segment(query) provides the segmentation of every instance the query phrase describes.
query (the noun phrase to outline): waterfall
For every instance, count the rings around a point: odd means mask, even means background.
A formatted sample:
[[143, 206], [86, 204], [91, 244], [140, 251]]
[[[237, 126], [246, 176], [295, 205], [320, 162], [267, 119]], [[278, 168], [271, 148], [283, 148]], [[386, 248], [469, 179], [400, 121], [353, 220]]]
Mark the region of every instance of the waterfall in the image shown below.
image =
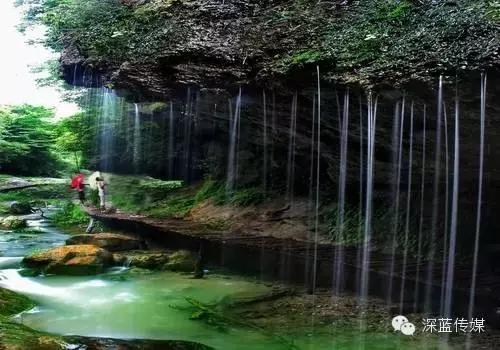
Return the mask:
[[[359, 167], [359, 203], [358, 220], [359, 218], [358, 227], [358, 237], [362, 237], [363, 233], [363, 209], [364, 187], [363, 181], [364, 175], [364, 150], [363, 117], [363, 103], [361, 95], [359, 101], [359, 145], [360, 143], [359, 152], [359, 160], [360, 158]], [[360, 266], [361, 262], [362, 252], [362, 247], [358, 245], [356, 255], [356, 267]], [[358, 268], [356, 271], [355, 290], [360, 290], [361, 286], [360, 281], [361, 274]]]
[[444, 229], [443, 244], [441, 277], [441, 284], [440, 307], [440, 314], [443, 315], [444, 313], [444, 304], [446, 288], [446, 277], [447, 269], [446, 265], [448, 252], [448, 234], [449, 200], [449, 154], [448, 131], [448, 120], [446, 104], [443, 101], [443, 110], [444, 132], [445, 142], [444, 140], [445, 154], [445, 194], [444, 199], [445, 203], [444, 212], [445, 210], [444, 221]]
[[455, 119], [454, 142], [453, 186], [453, 191], [451, 215], [451, 222], [449, 242], [446, 287], [444, 307], [444, 317], [451, 317], [452, 295], [454, 279], [454, 274], [455, 254], [456, 246], [458, 205], [459, 185], [459, 112], [460, 114], [459, 105], [458, 90], [457, 93], [455, 103]]
[[335, 292], [338, 296], [343, 286], [343, 277], [344, 249], [343, 244], [345, 244], [344, 239], [345, 194], [346, 186], [347, 162], [348, 134], [349, 112], [349, 91], [347, 90], [344, 96], [344, 102], [342, 119], [340, 121], [341, 128], [340, 149], [339, 183], [338, 197], [337, 224], [337, 233], [338, 241], [335, 246], [335, 257], [334, 276]]
[[226, 189], [229, 193], [233, 191], [238, 175], [237, 171], [238, 163], [238, 152], [239, 130], [240, 123], [241, 103], [241, 97], [242, 91], [241, 87], [240, 87], [235, 106], [234, 114], [233, 116], [230, 108], [230, 138], [229, 142], [228, 163], [227, 174]]
[[362, 309], [366, 306], [369, 287], [370, 250], [372, 223], [372, 204], [373, 186], [374, 164], [375, 140], [376, 123], [378, 98], [373, 99], [371, 90], [368, 95], [367, 102], [367, 157], [366, 186], [366, 193], [364, 239], [362, 257], [362, 266], [360, 288], [360, 302]]
[[192, 99], [191, 88], [187, 88], [187, 93], [185, 109], [184, 114], [184, 143], [183, 150], [184, 172], [184, 181], [189, 183], [190, 179], [191, 153], [192, 130], [193, 118], [193, 104]]
[[293, 204], [294, 196], [295, 170], [295, 153], [296, 133], [297, 111], [297, 104], [298, 96], [296, 92], [292, 99], [291, 111], [289, 133], [288, 156], [287, 161], [287, 189], [286, 187], [287, 199], [288, 201]]
[[174, 121], [173, 104], [174, 103], [170, 102], [169, 109], [169, 128], [168, 151], [168, 174], [170, 179], [173, 179], [175, 173], [174, 172], [174, 136], [175, 138]]
[[395, 190], [392, 230], [392, 234], [391, 257], [389, 273], [388, 294], [388, 304], [392, 303], [393, 278], [394, 279], [395, 262], [398, 242], [397, 241], [399, 229], [399, 218], [400, 196], [401, 172], [402, 163], [403, 143], [404, 128], [405, 108], [406, 99], [403, 95], [401, 106], [399, 110], [399, 103], [396, 105], [394, 118], [393, 131], [393, 162], [396, 175], [394, 181], [394, 192]]
[[403, 312], [404, 297], [406, 277], [408, 250], [410, 230], [410, 212], [411, 208], [412, 186], [413, 145], [414, 104], [412, 101], [410, 109], [410, 125], [409, 144], [408, 167], [407, 193], [405, 227], [405, 234], [404, 239], [402, 273], [402, 277], [400, 299], [400, 314], [404, 313]]
[[[315, 154], [316, 128], [316, 95], [313, 96], [312, 113], [311, 135], [310, 152], [310, 157], [309, 192], [309, 201], [308, 212], [312, 213], [314, 209], [314, 188]], [[310, 277], [310, 244], [311, 238], [309, 233], [308, 236], [308, 240], [306, 250], [307, 250], [306, 255], [305, 281], [309, 281]], [[311, 214], [309, 214], [310, 220], [310, 226], [314, 228], [314, 221]]]
[[316, 157], [316, 168], [315, 191], [315, 211], [314, 234], [314, 250], [312, 282], [312, 291], [313, 295], [315, 294], [317, 273], [317, 258], [318, 254], [317, 247], [318, 243], [319, 227], [319, 198], [320, 178], [321, 136], [321, 93], [320, 74], [320, 70], [318, 65], [317, 68], [317, 132], [316, 137], [317, 135], [316, 144], [317, 142]]
[[427, 274], [426, 278], [427, 282], [425, 293], [425, 308], [427, 312], [430, 312], [432, 303], [431, 298], [433, 279], [434, 260], [435, 250], [435, 241], [437, 236], [437, 232], [439, 217], [439, 195], [441, 172], [441, 132], [442, 124], [443, 102], [443, 76], [440, 76], [439, 81], [436, 125], [435, 157], [434, 162], [434, 181], [432, 211], [431, 236], [429, 240], [430, 245], [428, 259], [427, 270]]
[[423, 110], [423, 116], [422, 127], [423, 131], [422, 138], [422, 150], [421, 173], [420, 196], [419, 220], [419, 224], [417, 244], [417, 259], [416, 268], [415, 287], [416, 285], [414, 296], [414, 312], [416, 312], [418, 307], [419, 294], [420, 268], [422, 248], [423, 228], [424, 224], [425, 184], [426, 160], [426, 120], [427, 116], [426, 105], [424, 105]]
[[[481, 73], [481, 80], [480, 125], [480, 136], [479, 159], [478, 190], [476, 219], [474, 243], [473, 262], [468, 311], [468, 319], [472, 319], [474, 311], [475, 295], [477, 271], [479, 247], [479, 243], [481, 228], [482, 200], [484, 168], [484, 155], [485, 133], [486, 103], [486, 97], [487, 77], [485, 73]], [[466, 343], [468, 350], [470, 347], [470, 340], [471, 334], [468, 334]]]
[[134, 103], [134, 129], [133, 138], [134, 142], [133, 153], [133, 161], [135, 172], [139, 173], [140, 169], [141, 155], [141, 126], [140, 111], [138, 103]]
[[103, 171], [110, 171], [112, 167], [113, 147], [113, 131], [116, 114], [116, 102], [117, 98], [114, 91], [103, 87], [102, 102], [102, 106], [99, 121], [98, 119], [100, 133], [99, 136], [99, 151], [100, 169]]
[[262, 184], [263, 190], [267, 192], [268, 164], [268, 150], [267, 146], [268, 140], [268, 131], [267, 108], [266, 93], [263, 89], [263, 165]]

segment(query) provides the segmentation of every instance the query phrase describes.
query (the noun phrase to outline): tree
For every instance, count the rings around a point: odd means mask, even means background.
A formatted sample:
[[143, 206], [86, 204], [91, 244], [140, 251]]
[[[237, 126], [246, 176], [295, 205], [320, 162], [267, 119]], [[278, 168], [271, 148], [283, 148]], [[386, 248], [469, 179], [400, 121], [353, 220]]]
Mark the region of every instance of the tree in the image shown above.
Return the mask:
[[91, 153], [95, 131], [89, 120], [89, 115], [84, 113], [79, 113], [68, 118], [61, 120], [56, 127], [56, 147], [59, 152], [70, 156], [76, 169], [80, 169], [82, 165], [86, 165], [87, 160]]
[[52, 175], [59, 170], [60, 165], [53, 148], [54, 136], [54, 125], [49, 121], [53, 116], [53, 110], [42, 107], [37, 107], [25, 105], [0, 109], [0, 171], [14, 174], [25, 175]]

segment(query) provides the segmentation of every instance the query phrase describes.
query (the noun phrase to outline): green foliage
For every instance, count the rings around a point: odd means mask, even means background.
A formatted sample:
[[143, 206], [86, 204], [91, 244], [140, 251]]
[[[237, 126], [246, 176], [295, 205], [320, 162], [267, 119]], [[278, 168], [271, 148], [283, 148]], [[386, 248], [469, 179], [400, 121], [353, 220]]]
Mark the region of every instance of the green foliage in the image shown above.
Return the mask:
[[54, 134], [54, 125], [49, 121], [53, 114], [52, 110], [42, 107], [38, 107], [23, 105], [24, 106], [9, 107], [0, 110], [0, 157], [1, 171], [14, 174], [43, 176], [44, 175], [56, 176], [59, 168], [60, 164], [53, 148]]
[[[357, 246], [363, 243], [364, 239], [365, 219], [363, 214], [360, 214], [359, 209], [355, 209], [347, 206], [344, 213], [344, 221], [343, 230], [340, 229], [338, 219], [339, 215], [337, 207], [328, 211], [325, 215], [325, 219], [328, 224], [328, 234], [332, 242], [339, 243], [348, 246]], [[392, 249], [394, 226], [396, 220], [392, 208], [380, 207], [375, 210], [372, 217], [372, 238], [376, 245], [389, 250]], [[397, 219], [398, 225], [396, 231], [395, 243], [397, 251], [402, 253], [406, 247], [408, 254], [416, 256], [418, 249], [418, 245], [417, 238], [418, 232], [415, 225], [410, 225], [410, 230], [407, 242], [405, 232], [405, 216], [404, 212], [400, 212]], [[427, 251], [431, 242], [424, 242], [424, 247], [423, 251]]]
[[239, 189], [231, 192], [228, 192], [224, 183], [209, 179], [203, 183], [203, 184], [195, 196], [195, 202], [198, 203], [211, 198], [216, 205], [233, 204], [241, 206], [248, 206], [260, 204], [266, 200], [266, 194], [262, 190], [256, 187]]
[[158, 45], [169, 39], [171, 24], [162, 17], [163, 10], [171, 5], [170, 1], [155, 2], [136, 9], [128, 6], [124, 6], [119, 0], [90, 0], [86, 1], [68, 0], [35, 0], [26, 15], [27, 21], [40, 21], [48, 26], [47, 45], [56, 50], [61, 50], [69, 41], [76, 46], [86, 55], [110, 60], [133, 59], [137, 60], [146, 55], [153, 55], [158, 49]]
[[71, 195], [68, 191], [67, 185], [63, 184], [55, 184], [51, 185], [47, 185], [5, 192], [0, 192], [0, 203], [5, 202], [11, 202], [13, 201], [30, 203], [32, 206], [45, 205], [46, 203], [53, 204], [58, 204], [60, 201], [69, 199]]
[[189, 297], [184, 298], [188, 304], [187, 307], [175, 305], [171, 305], [171, 307], [182, 311], [186, 311], [190, 312], [190, 320], [203, 322], [215, 328], [221, 332], [228, 332], [235, 326], [253, 329], [263, 334], [280, 342], [290, 350], [298, 350], [299, 348], [294, 344], [293, 340], [287, 338], [276, 334], [268, 330], [253, 324], [240, 318], [234, 318], [229, 316], [227, 312], [222, 308], [223, 304], [210, 304], [204, 303], [196, 299]]
[[95, 125], [89, 119], [93, 116], [86, 113], [80, 113], [61, 120], [57, 125], [55, 129], [55, 144], [59, 152], [68, 156], [72, 161], [75, 168], [80, 169], [83, 165], [87, 165], [89, 157], [93, 148], [94, 142], [96, 135]]
[[[498, 1], [466, 0], [430, 2], [383, 0], [364, 0], [357, 2], [353, 2], [336, 16], [325, 19], [324, 15], [316, 13], [311, 15], [319, 21], [324, 21], [320, 29], [316, 26], [313, 37], [318, 39], [309, 41], [306, 51], [291, 51], [275, 60], [274, 70], [286, 74], [297, 68], [305, 68], [319, 64], [325, 77], [349, 83], [354, 82], [371, 85], [381, 82], [398, 83], [411, 79], [431, 80], [438, 73], [460, 69], [474, 70], [480, 69], [498, 58], [497, 49], [500, 44], [499, 29], [497, 25], [500, 6]], [[304, 26], [307, 20], [302, 19], [298, 8], [290, 14], [289, 23], [300, 19]]]
[[125, 7], [121, 6], [120, 2], [115, 0], [98, 0], [82, 1], [60, 0], [58, 1], [43, 1], [39, 17], [49, 28], [47, 40], [49, 46], [57, 50], [62, 49], [64, 44], [64, 37], [67, 33], [71, 33], [73, 41], [82, 49], [92, 55], [101, 56], [113, 56], [123, 51], [127, 44], [127, 20], [129, 13]]
[[56, 212], [52, 219], [54, 223], [58, 226], [63, 227], [67, 227], [82, 226], [88, 223], [89, 219], [88, 215], [84, 212], [80, 205], [69, 201], [64, 204], [62, 208]]
[[23, 296], [2, 288], [0, 288], [0, 316], [11, 316], [33, 307], [34, 303], [26, 297]]
[[181, 217], [185, 215], [193, 208], [196, 203], [194, 199], [190, 196], [174, 195], [164, 201], [157, 203], [157, 205], [151, 206], [145, 210], [146, 213], [154, 217], [162, 218], [169, 217]]
[[109, 178], [108, 190], [114, 206], [127, 211], [136, 212], [140, 212], [150, 208], [154, 208], [155, 202], [163, 200], [171, 193], [177, 189], [181, 188], [183, 185], [182, 181], [164, 181], [148, 177], [126, 176], [114, 175]]
[[487, 17], [493, 21], [498, 22], [500, 21], [500, 1], [496, 0], [494, 1], [492, 1], [488, 2], [487, 10], [486, 11]]
[[[147, 177], [125, 176], [112, 175], [109, 182], [109, 193], [114, 206], [123, 210], [135, 213], [141, 213], [156, 217], [182, 217], [198, 204], [209, 199], [217, 205], [231, 204], [241, 206], [247, 206], [260, 204], [266, 199], [266, 195], [258, 188], [247, 188], [228, 193], [224, 183], [210, 179], [205, 180], [201, 185], [187, 188], [183, 188], [183, 183], [179, 181], [164, 181]], [[214, 222], [207, 225], [212, 229], [226, 227], [226, 223]]]
[[295, 54], [285, 59], [283, 64], [291, 67], [296, 67], [300, 68], [310, 64], [317, 64], [325, 59], [325, 53], [320, 51], [312, 50], [305, 50], [307, 51], [302, 51]]
[[227, 199], [227, 193], [224, 184], [211, 179], [206, 179], [203, 183], [199, 190], [195, 193], [194, 199], [195, 203], [199, 203], [206, 200], [210, 198], [217, 204], [221, 204], [221, 205], [225, 203]]
[[231, 195], [229, 199], [229, 203], [241, 206], [246, 206], [257, 205], [265, 201], [267, 197], [265, 193], [258, 188], [252, 187], [254, 188], [249, 188], [237, 190]]

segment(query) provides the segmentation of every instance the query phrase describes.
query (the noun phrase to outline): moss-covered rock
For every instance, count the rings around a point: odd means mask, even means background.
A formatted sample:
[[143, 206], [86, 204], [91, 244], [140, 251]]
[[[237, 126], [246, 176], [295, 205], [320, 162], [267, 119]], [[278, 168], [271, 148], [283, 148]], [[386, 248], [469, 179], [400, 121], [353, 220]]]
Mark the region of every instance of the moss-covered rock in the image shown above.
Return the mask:
[[112, 254], [103, 249], [93, 245], [71, 245], [61, 247], [53, 248], [49, 250], [33, 254], [24, 258], [22, 262], [24, 266], [37, 270], [44, 273], [52, 274], [75, 275], [85, 275], [101, 273], [107, 267], [111, 266], [114, 263]]
[[30, 214], [34, 211], [30, 203], [26, 202], [14, 202], [10, 204], [9, 210], [10, 214], [17, 215], [25, 215]]
[[0, 228], [3, 228], [8, 230], [12, 230], [21, 229], [27, 227], [27, 220], [23, 218], [14, 216], [9, 216], [0, 220]]
[[182, 250], [171, 253], [168, 257], [168, 261], [165, 265], [165, 269], [178, 272], [192, 272], [195, 270], [195, 266], [197, 261], [197, 258], [195, 254], [189, 251], [185, 250]]
[[120, 251], [141, 249], [144, 245], [143, 241], [137, 238], [130, 236], [121, 234], [111, 233], [101, 233], [97, 234], [87, 234], [77, 235], [73, 236], [66, 241], [66, 245], [74, 245], [89, 244], [94, 245], [112, 252]]
[[115, 261], [120, 262], [124, 264], [127, 263], [131, 267], [153, 270], [164, 270], [167, 263], [168, 263], [169, 259], [168, 253], [164, 252], [144, 251], [135, 251], [131, 252], [128, 252], [124, 254], [115, 254], [114, 257]]

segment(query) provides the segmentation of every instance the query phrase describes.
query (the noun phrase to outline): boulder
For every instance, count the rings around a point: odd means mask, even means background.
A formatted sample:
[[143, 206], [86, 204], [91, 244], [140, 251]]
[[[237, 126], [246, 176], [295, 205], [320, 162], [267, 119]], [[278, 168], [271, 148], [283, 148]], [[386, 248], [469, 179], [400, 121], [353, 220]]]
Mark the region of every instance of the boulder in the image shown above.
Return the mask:
[[128, 252], [125, 254], [115, 254], [114, 257], [115, 261], [129, 266], [143, 269], [156, 270], [164, 270], [166, 265], [169, 260], [169, 255], [165, 252], [143, 251], [135, 251], [133, 252]]
[[110, 233], [101, 233], [97, 234], [85, 234], [77, 235], [73, 236], [66, 241], [66, 245], [72, 245], [89, 244], [97, 246], [105, 249], [112, 252], [122, 251], [129, 250], [134, 250], [143, 248], [144, 244], [142, 240], [129, 236], [120, 234]]
[[107, 267], [111, 266], [114, 262], [112, 254], [102, 248], [92, 245], [85, 244], [81, 245], [73, 245], [57, 247], [44, 251], [33, 254], [24, 258], [22, 264], [26, 267], [34, 269], [40, 272], [51, 274], [80, 275], [85, 275], [101, 273]]
[[12, 202], [9, 208], [9, 213], [15, 215], [26, 215], [31, 214], [33, 213], [33, 209], [31, 205], [29, 203], [25, 202]]
[[27, 227], [27, 221], [26, 219], [14, 216], [8, 216], [8, 217], [1, 219], [0, 220], [0, 227], [8, 230], [12, 230], [19, 229]]
[[195, 270], [195, 266], [197, 262], [197, 256], [193, 253], [189, 251], [185, 250], [181, 250], [172, 253], [168, 255], [168, 261], [165, 265], [165, 269], [168, 270], [180, 272], [192, 272]]

